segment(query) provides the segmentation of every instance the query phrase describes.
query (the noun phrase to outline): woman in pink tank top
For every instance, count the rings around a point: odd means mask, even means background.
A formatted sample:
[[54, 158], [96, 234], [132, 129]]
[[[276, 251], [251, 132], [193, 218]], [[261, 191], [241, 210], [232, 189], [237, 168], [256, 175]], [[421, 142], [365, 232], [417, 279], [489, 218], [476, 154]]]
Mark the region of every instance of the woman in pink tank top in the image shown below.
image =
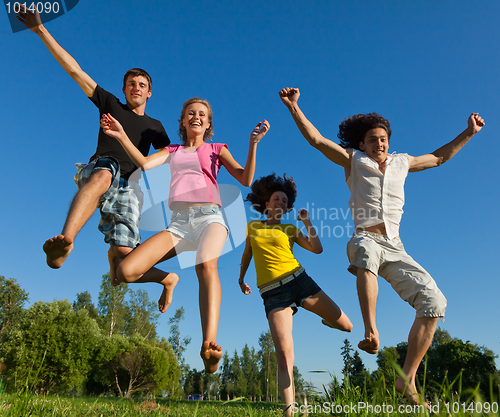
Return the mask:
[[193, 98], [184, 103], [179, 122], [179, 132], [182, 141], [182, 145], [172, 145], [146, 157], [131, 143], [119, 122], [110, 115], [102, 115], [101, 126], [105, 133], [117, 139], [135, 164], [144, 171], [168, 162], [171, 169], [171, 180], [169, 198], [169, 206], [173, 213], [171, 221], [167, 229], [151, 237], [131, 252], [116, 268], [116, 278], [122, 282], [159, 282], [164, 288], [159, 303], [160, 312], [165, 312], [172, 300], [172, 292], [179, 278], [176, 274], [163, 272], [153, 267], [157, 264], [171, 258], [184, 251], [196, 251], [196, 262], [195, 269], [199, 280], [200, 310], [203, 338], [200, 355], [203, 360], [206, 372], [214, 373], [222, 356], [222, 349], [216, 341], [220, 307], [221, 291], [217, 268], [217, 262], [228, 235], [228, 229], [219, 210], [221, 203], [216, 177], [221, 165], [242, 185], [250, 186], [254, 177], [257, 144], [267, 132], [270, 126], [266, 120], [257, 124], [250, 136], [248, 157], [244, 168], [234, 160], [226, 145], [205, 142], [213, 133], [211, 105], [205, 100]]

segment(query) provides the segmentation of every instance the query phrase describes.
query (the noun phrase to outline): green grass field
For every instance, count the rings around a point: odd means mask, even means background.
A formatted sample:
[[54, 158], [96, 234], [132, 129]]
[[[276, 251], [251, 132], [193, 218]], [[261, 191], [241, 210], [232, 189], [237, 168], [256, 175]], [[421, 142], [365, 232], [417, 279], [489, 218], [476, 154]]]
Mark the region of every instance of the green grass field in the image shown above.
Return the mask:
[[[0, 415], [20, 417], [29, 416], [56, 416], [79, 417], [87, 416], [108, 417], [170, 416], [187, 417], [278, 417], [283, 415], [281, 404], [258, 402], [252, 403], [244, 399], [239, 399], [228, 402], [216, 401], [183, 401], [164, 399], [134, 399], [75, 397], [48, 395], [37, 395], [27, 391], [14, 394], [0, 394]], [[416, 406], [410, 404], [399, 394], [395, 392], [393, 385], [381, 381], [369, 396], [364, 387], [355, 386], [347, 382], [341, 386], [335, 378], [331, 388], [325, 388], [323, 393], [317, 393], [310, 396], [306, 403], [294, 404], [293, 410], [296, 416], [363, 416], [370, 417], [375, 416], [392, 417], [401, 416], [476, 417], [500, 417], [499, 404], [500, 387], [491, 384], [488, 396], [481, 396], [477, 389], [463, 391], [451, 388], [458, 385], [444, 383], [439, 393], [428, 399], [431, 409], [431, 415], [422, 405]], [[424, 386], [420, 392], [425, 392]]]
[[[209, 417], [213, 416], [224, 417], [277, 417], [282, 415], [281, 407], [277, 404], [261, 403], [252, 403], [244, 401], [223, 402], [215, 401], [181, 401], [160, 399], [146, 400], [141, 399], [127, 400], [100, 398], [41, 396], [29, 394], [11, 395], [1, 394], [0, 399], [0, 416], [58, 416], [79, 417], [88, 416], [111, 417], [167, 416], [190, 417]], [[425, 416], [430, 414], [421, 407], [409, 405], [403, 401], [395, 402], [388, 398], [383, 401], [374, 402], [356, 401], [342, 401], [330, 402], [325, 400], [296, 405], [297, 416]], [[499, 416], [497, 402], [489, 402], [454, 401], [432, 403], [432, 415], [439, 416]]]

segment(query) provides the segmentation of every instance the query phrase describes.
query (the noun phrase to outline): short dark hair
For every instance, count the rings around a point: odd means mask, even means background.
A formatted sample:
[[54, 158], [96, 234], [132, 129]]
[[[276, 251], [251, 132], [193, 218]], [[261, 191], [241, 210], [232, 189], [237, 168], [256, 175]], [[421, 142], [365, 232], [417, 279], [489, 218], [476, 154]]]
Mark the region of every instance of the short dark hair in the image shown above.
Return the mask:
[[367, 114], [360, 114], [352, 116], [343, 120], [339, 127], [339, 132], [337, 136], [341, 141], [340, 146], [347, 149], [354, 149], [359, 150], [359, 143], [364, 141], [365, 135], [369, 130], [377, 128], [383, 128], [387, 133], [389, 140], [392, 132], [389, 121], [381, 116], [380, 114], [374, 113], [369, 113]]
[[123, 81], [123, 88], [127, 87], [126, 86], [126, 82], [130, 76], [134, 77], [138, 76], [142, 76], [147, 79], [149, 87], [149, 91], [151, 91], [152, 87], [152, 80], [149, 74], [144, 70], [140, 68], [132, 68], [127, 71], [124, 76]]
[[285, 173], [282, 177], [277, 177], [274, 172], [270, 175], [262, 177], [254, 182], [251, 187], [251, 193], [248, 194], [245, 201], [249, 201], [258, 212], [265, 214], [266, 208], [266, 202], [269, 202], [273, 193], [279, 191], [284, 192], [287, 196], [288, 199], [287, 204], [287, 213], [291, 210], [295, 201], [297, 193], [295, 184], [292, 177], [287, 177]]

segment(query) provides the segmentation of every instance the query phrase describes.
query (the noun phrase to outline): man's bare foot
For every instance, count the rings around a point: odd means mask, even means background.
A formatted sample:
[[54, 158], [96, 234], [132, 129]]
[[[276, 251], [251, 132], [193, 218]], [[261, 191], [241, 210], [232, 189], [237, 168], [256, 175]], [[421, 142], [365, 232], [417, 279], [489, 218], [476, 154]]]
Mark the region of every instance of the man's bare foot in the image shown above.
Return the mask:
[[373, 336], [371, 337], [367, 337], [358, 343], [358, 348], [370, 354], [375, 354], [378, 352], [379, 346], [379, 342], [378, 337]]
[[202, 347], [200, 355], [203, 360], [206, 373], [213, 373], [217, 371], [219, 362], [222, 357], [222, 348], [214, 342], [203, 341]]
[[116, 276], [116, 269], [118, 265], [115, 261], [117, 257], [116, 256], [111, 246], [108, 252], [108, 260], [110, 267], [110, 282], [113, 287], [119, 286], [121, 283]]
[[160, 312], [165, 313], [172, 302], [173, 295], [173, 291], [179, 280], [179, 276], [174, 273], [169, 273], [161, 283], [164, 287], [162, 294], [158, 302]]
[[400, 376], [396, 381], [395, 386], [396, 390], [406, 398], [411, 404], [416, 405], [421, 405], [423, 404], [426, 409], [430, 409], [429, 405], [425, 402], [424, 402], [422, 398], [417, 391], [414, 383], [406, 382], [404, 377]]
[[57, 269], [61, 267], [69, 255], [73, 248], [73, 237], [60, 235], [49, 239], [43, 244], [43, 249], [46, 254], [47, 260], [47, 265], [53, 269]]

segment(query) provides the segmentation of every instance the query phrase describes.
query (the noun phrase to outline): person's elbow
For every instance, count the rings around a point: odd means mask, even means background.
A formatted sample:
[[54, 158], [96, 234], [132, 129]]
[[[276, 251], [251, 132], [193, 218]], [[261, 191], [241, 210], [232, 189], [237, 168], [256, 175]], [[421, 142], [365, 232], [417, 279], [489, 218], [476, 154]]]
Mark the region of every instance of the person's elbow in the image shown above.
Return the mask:
[[313, 248], [312, 252], [315, 254], [321, 254], [323, 252], [323, 248], [322, 246], [318, 246], [320, 247]]

